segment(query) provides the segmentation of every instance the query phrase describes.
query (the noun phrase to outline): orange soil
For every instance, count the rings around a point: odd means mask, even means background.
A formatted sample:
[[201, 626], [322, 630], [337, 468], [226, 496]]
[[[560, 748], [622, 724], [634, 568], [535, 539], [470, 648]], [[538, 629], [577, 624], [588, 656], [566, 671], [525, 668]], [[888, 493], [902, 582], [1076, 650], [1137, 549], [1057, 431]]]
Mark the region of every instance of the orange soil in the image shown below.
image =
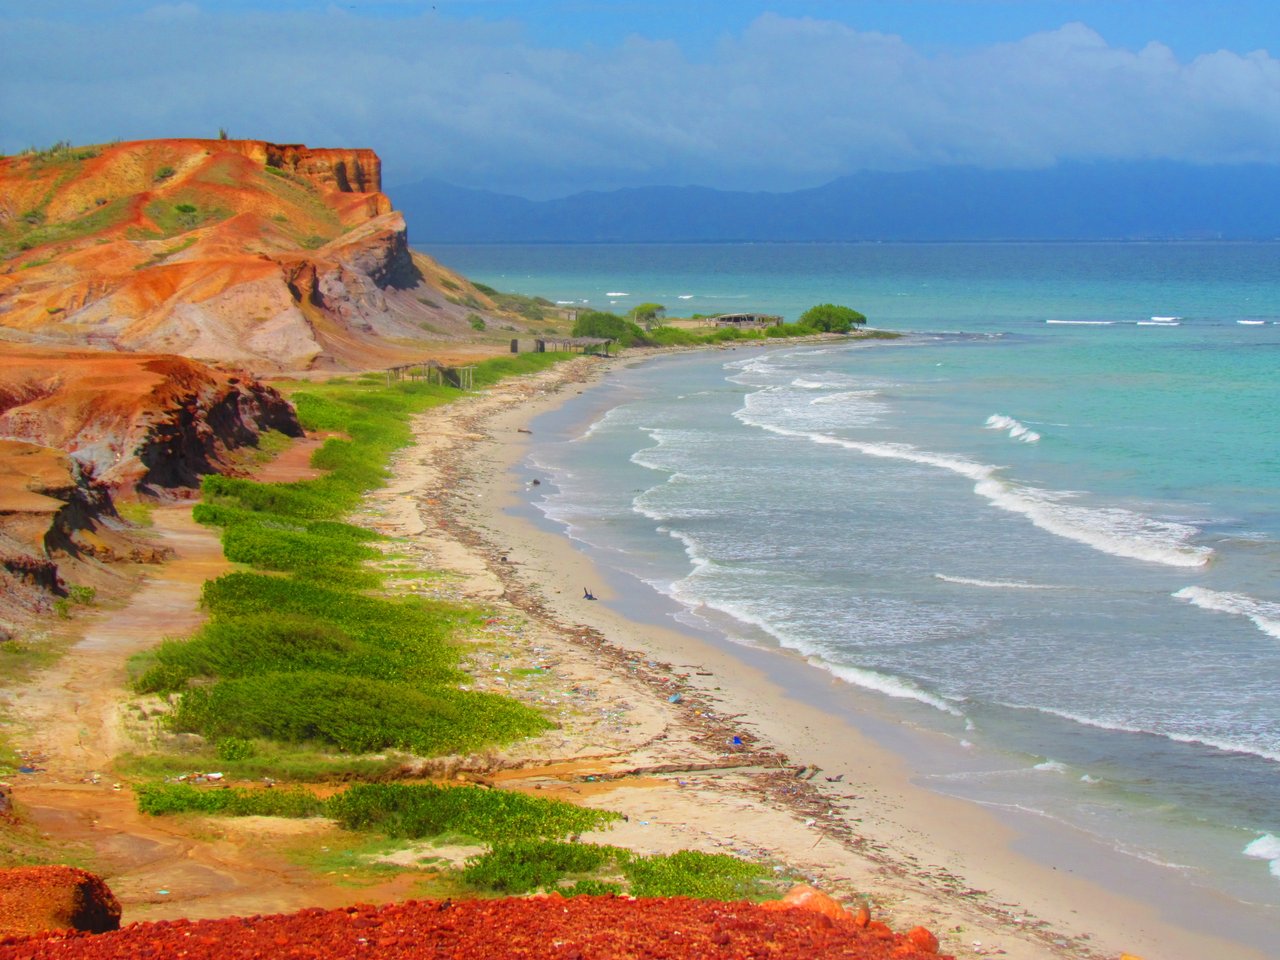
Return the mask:
[[475, 309], [519, 327], [520, 318], [494, 315], [494, 302], [461, 277], [408, 248], [404, 222], [381, 191], [380, 161], [371, 150], [327, 150], [249, 140], [171, 140], [122, 143], [46, 156], [0, 158], [0, 337], [39, 344], [175, 353], [212, 361], [227, 360], [265, 370], [378, 367], [432, 356], [439, 340], [474, 339], [467, 317]]

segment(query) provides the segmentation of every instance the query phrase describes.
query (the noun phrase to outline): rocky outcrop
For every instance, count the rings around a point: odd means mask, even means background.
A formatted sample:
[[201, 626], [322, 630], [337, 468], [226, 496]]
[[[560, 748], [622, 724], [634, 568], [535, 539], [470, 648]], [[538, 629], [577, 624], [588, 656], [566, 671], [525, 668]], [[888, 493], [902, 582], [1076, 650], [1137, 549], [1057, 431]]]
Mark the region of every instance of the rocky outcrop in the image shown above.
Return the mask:
[[0, 436], [50, 446], [68, 454], [89, 471], [95, 482], [117, 491], [158, 494], [197, 486], [202, 475], [226, 469], [231, 453], [240, 447], [255, 446], [262, 431], [273, 430], [299, 437], [302, 431], [292, 407], [275, 390], [243, 374], [209, 367], [185, 357], [21, 348], [10, 348], [0, 359]]
[[[318, 149], [253, 140], [156, 140], [117, 144], [88, 150], [0, 159], [0, 338], [32, 344], [178, 354], [210, 362], [227, 362], [262, 371], [381, 366], [422, 358], [443, 335], [470, 338], [473, 312], [495, 321], [493, 300], [470, 283], [410, 250], [405, 222], [381, 191], [381, 163], [368, 149]], [[501, 321], [519, 330], [524, 320], [505, 315]]]
[[190, 496], [206, 473], [227, 471], [240, 448], [256, 446], [263, 431], [274, 430], [296, 437], [302, 432], [292, 408], [275, 390], [237, 372], [215, 369], [182, 357], [8, 347], [0, 357], [0, 629], [45, 611], [68, 592], [68, 584], [111, 591], [123, 575], [110, 569], [113, 564], [157, 562], [165, 557], [119, 517], [112, 496]]
[[102, 933], [120, 929], [121, 906], [102, 878], [81, 869], [65, 866], [37, 866], [0, 870], [0, 936], [10, 936], [73, 932]]

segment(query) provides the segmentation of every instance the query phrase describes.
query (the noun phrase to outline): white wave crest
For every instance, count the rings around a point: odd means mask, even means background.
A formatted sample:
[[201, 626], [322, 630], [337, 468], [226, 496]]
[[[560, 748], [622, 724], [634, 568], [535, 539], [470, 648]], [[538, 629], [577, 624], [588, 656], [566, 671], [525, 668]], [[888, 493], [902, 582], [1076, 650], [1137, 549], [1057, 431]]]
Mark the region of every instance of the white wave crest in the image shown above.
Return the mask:
[[994, 589], [1050, 590], [1059, 588], [1051, 585], [1005, 580], [988, 580], [947, 575], [935, 572], [934, 577], [939, 580], [950, 583]]
[[1067, 773], [1067, 766], [1061, 762], [1050, 760], [1045, 761], [1034, 765], [1033, 769], [1038, 771], [1058, 773]]
[[1280, 879], [1280, 840], [1271, 834], [1264, 834], [1250, 843], [1244, 848], [1243, 853], [1246, 857], [1269, 861], [1269, 868], [1271, 875]]
[[1095, 326], [1108, 326], [1113, 325], [1115, 321], [1074, 320], [1049, 319], [1045, 321], [1047, 324], [1064, 325]]
[[734, 414], [743, 422], [781, 435], [808, 439], [816, 443], [843, 447], [869, 456], [906, 461], [944, 469], [974, 481], [974, 491], [999, 508], [1025, 516], [1040, 529], [1115, 556], [1179, 567], [1201, 567], [1213, 554], [1212, 549], [1189, 542], [1198, 531], [1194, 526], [1152, 518], [1117, 507], [1085, 507], [1070, 502], [1076, 495], [1070, 492], [1045, 490], [1012, 483], [999, 477], [1000, 468], [958, 456], [939, 454], [901, 443], [872, 443], [782, 427], [751, 418], [745, 409]]
[[1000, 414], [994, 414], [987, 418], [984, 426], [988, 429], [1007, 431], [1010, 439], [1026, 443], [1037, 443], [1041, 438], [1040, 434], [1030, 429], [1016, 419]]
[[1195, 586], [1188, 586], [1171, 595], [1176, 598], [1185, 600], [1202, 609], [1247, 617], [1261, 632], [1280, 640], [1280, 603], [1260, 601], [1243, 594], [1217, 591]]
[[944, 699], [921, 689], [907, 680], [882, 674], [875, 671], [857, 667], [837, 665], [816, 660], [811, 658], [810, 662], [825, 669], [840, 679], [857, 686], [872, 690], [897, 699], [911, 699], [957, 717], [962, 717], [963, 713]]
[[1273, 750], [1260, 746], [1230, 741], [1218, 737], [1194, 735], [1168, 731], [1159, 731], [1121, 722], [1088, 717], [1068, 711], [1041, 706], [1031, 706], [1023, 704], [1005, 703], [1008, 707], [1033, 711], [1057, 717], [1098, 729], [1159, 737], [1180, 743], [1206, 747], [1228, 753], [1245, 754], [1280, 763], [1280, 750]]
[[821, 405], [842, 403], [854, 400], [864, 400], [873, 399], [879, 396], [878, 390], [856, 390], [854, 391], [844, 391], [817, 397], [810, 401], [810, 405]]

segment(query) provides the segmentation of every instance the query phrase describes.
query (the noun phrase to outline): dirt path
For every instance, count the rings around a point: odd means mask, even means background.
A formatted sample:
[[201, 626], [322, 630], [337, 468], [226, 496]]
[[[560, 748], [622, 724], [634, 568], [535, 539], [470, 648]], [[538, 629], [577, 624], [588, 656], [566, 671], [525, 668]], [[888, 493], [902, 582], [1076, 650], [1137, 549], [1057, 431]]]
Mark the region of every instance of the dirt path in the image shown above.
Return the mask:
[[130, 655], [154, 646], [163, 638], [189, 633], [205, 619], [197, 606], [202, 582], [232, 569], [221, 553], [217, 531], [193, 523], [189, 505], [154, 510], [155, 540], [174, 551], [175, 559], [155, 569], [121, 608], [91, 613], [80, 640], [53, 666], [22, 688], [8, 692], [11, 713], [18, 723], [12, 739], [38, 773], [18, 774], [11, 781], [16, 801], [26, 816], [58, 849], [81, 850], [90, 867], [104, 876], [123, 905], [125, 921], [288, 911], [312, 905], [338, 906], [367, 895], [389, 900], [402, 895], [403, 880], [360, 893], [291, 864], [276, 850], [284, 843], [333, 829], [313, 822], [221, 825], [143, 816], [137, 812], [132, 791], [116, 786], [107, 771], [112, 757], [129, 746], [128, 726], [142, 724], [127, 708], [126, 665]]

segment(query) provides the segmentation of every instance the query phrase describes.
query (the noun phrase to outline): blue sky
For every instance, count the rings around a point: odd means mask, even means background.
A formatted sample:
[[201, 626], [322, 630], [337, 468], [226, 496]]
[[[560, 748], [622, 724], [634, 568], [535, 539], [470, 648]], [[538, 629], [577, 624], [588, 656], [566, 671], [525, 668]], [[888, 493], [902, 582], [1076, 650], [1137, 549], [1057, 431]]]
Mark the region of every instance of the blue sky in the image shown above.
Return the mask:
[[906, 169], [957, 164], [994, 168], [1042, 167], [1069, 160], [1173, 159], [1201, 163], [1280, 162], [1280, 58], [1280, 3], [1165, 0], [774, 0], [438, 0], [320, 1], [180, 0], [164, 3], [123, 0], [0, 1], [0, 150], [10, 152], [63, 139], [79, 143], [164, 136], [211, 136], [224, 126], [234, 135], [324, 146], [369, 146], [379, 151], [390, 186], [426, 177], [535, 197], [658, 183], [777, 191], [813, 185], [862, 169]]

